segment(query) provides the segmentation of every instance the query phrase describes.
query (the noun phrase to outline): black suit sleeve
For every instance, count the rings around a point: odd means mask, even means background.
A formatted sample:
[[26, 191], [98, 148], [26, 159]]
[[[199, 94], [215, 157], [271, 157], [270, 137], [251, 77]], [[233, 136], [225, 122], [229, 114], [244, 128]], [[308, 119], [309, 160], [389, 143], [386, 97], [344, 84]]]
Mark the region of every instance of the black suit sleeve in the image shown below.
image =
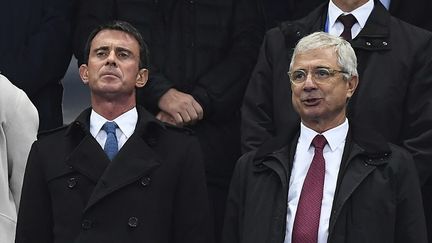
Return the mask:
[[53, 228], [52, 209], [50, 195], [44, 173], [43, 165], [38, 151], [37, 142], [34, 143], [30, 152], [24, 178], [22, 193], [18, 217], [16, 232], [16, 243], [27, 243], [40, 242], [49, 243], [53, 242]]
[[402, 138], [403, 147], [409, 150], [413, 156], [420, 176], [420, 182], [422, 186], [427, 183], [430, 188], [432, 185], [432, 167], [431, 163], [432, 153], [431, 145], [432, 137], [432, 98], [431, 94], [432, 86], [432, 59], [430, 58], [432, 54], [432, 38], [428, 35], [427, 41], [422, 41], [422, 45], [418, 50], [415, 60], [411, 68], [411, 75], [412, 79], [408, 81], [409, 85], [404, 105], [404, 126], [402, 130], [403, 137]]
[[261, 47], [257, 63], [252, 73], [244, 98], [241, 110], [241, 132], [242, 152], [247, 152], [257, 148], [264, 142], [268, 140], [275, 135], [275, 127], [273, 115], [273, 70], [272, 49], [277, 48], [277, 46], [273, 46], [271, 41], [272, 37], [267, 34]]
[[240, 107], [244, 92], [250, 77], [250, 74], [256, 62], [257, 55], [264, 31], [264, 22], [261, 14], [255, 1], [243, 0], [237, 0], [235, 6], [235, 13], [232, 26], [233, 32], [230, 47], [224, 57], [211, 69], [199, 79], [196, 86], [191, 94], [199, 101], [210, 107], [216, 118], [229, 117], [237, 111]]
[[397, 182], [397, 191], [396, 195], [397, 207], [395, 229], [395, 243], [416, 242], [427, 242], [425, 219], [422, 204], [422, 197], [421, 195], [418, 177], [411, 155], [404, 151], [403, 152], [400, 167], [396, 174]]
[[[11, 68], [6, 74], [13, 82], [17, 86], [22, 89], [31, 97], [35, 95], [40, 89], [44, 87], [50, 82], [60, 82], [64, 75], [68, 67], [71, 56], [72, 17], [73, 7], [73, 1], [65, 0], [49, 0], [43, 1], [42, 14], [41, 21], [32, 33], [28, 33], [26, 43], [18, 52], [9, 65]], [[35, 83], [35, 78], [40, 81]], [[29, 23], [30, 26], [36, 23]]]
[[92, 1], [79, 0], [77, 10], [76, 25], [73, 38], [73, 46], [74, 54], [78, 61], [79, 66], [84, 62], [84, 50], [88, 37], [93, 30], [100, 25], [106, 23], [114, 18], [114, 1], [110, 0], [90, 0]]

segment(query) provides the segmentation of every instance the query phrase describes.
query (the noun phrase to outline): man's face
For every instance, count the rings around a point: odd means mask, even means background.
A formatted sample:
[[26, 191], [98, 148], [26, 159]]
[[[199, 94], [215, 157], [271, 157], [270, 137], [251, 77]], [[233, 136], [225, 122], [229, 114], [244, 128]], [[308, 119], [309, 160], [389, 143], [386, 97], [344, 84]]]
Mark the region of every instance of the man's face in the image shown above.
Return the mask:
[[346, 100], [352, 96], [357, 85], [358, 80], [357, 77], [353, 77], [349, 80], [344, 80], [342, 73], [334, 72], [327, 78], [320, 78], [325, 75], [320, 76], [318, 71], [320, 68], [334, 70], [341, 70], [337, 63], [337, 55], [333, 48], [326, 48], [311, 50], [301, 54], [297, 55], [293, 62], [293, 66], [291, 72], [301, 70], [308, 74], [305, 81], [301, 83], [291, 83], [292, 93], [292, 102], [294, 107], [299, 114], [303, 122], [306, 126], [319, 132], [323, 132], [340, 124], [345, 120]]
[[139, 70], [139, 64], [140, 58], [139, 45], [136, 39], [127, 33], [116, 30], [101, 30], [94, 38], [91, 43], [88, 61], [87, 65], [83, 64], [80, 68], [80, 75], [84, 83], [89, 85], [91, 92], [94, 97], [107, 99], [120, 98], [135, 99], [135, 87], [143, 87], [147, 80], [148, 70], [144, 69]]

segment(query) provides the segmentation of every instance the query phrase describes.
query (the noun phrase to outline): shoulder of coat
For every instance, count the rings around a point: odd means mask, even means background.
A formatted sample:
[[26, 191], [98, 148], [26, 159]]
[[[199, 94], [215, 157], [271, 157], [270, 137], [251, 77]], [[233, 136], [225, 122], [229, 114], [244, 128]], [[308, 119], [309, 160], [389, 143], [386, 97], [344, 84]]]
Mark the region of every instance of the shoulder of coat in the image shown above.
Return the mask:
[[54, 134], [61, 132], [65, 130], [69, 127], [68, 125], [65, 125], [61, 126], [57, 128], [46, 130], [42, 131], [38, 133], [37, 138], [40, 139], [48, 136]]

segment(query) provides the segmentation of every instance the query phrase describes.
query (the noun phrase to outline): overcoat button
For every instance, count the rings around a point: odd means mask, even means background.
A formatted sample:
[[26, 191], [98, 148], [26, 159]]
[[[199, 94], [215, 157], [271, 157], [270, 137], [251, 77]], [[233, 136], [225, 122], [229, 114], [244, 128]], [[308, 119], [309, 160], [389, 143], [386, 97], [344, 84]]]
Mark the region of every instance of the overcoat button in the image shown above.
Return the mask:
[[145, 187], [149, 185], [150, 185], [151, 179], [151, 178], [147, 176], [147, 177], [142, 178], [141, 183], [141, 185]]
[[134, 217], [130, 217], [128, 221], [128, 223], [129, 227], [134, 228], [136, 228], [138, 226], [138, 222], [139, 222], [138, 218]]
[[68, 188], [72, 189], [73, 188], [77, 185], [77, 179], [73, 177], [71, 177], [70, 179], [69, 177], [68, 184]]
[[82, 221], [82, 225], [81, 225], [84, 230], [88, 230], [92, 228], [92, 221], [87, 219], [86, 219]]

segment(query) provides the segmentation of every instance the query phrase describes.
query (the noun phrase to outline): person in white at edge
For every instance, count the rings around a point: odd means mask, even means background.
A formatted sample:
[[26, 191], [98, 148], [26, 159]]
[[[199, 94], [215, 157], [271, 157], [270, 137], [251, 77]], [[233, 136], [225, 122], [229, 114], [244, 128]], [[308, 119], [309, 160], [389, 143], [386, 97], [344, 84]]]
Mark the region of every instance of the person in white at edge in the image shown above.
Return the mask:
[[23, 180], [27, 158], [32, 144], [36, 139], [39, 122], [38, 113], [35, 107], [25, 93], [20, 89], [15, 86], [4, 76], [0, 74], [0, 171], [0, 243], [10, 243], [14, 242], [15, 236], [15, 229], [17, 221], [17, 213], [20, 200]]

